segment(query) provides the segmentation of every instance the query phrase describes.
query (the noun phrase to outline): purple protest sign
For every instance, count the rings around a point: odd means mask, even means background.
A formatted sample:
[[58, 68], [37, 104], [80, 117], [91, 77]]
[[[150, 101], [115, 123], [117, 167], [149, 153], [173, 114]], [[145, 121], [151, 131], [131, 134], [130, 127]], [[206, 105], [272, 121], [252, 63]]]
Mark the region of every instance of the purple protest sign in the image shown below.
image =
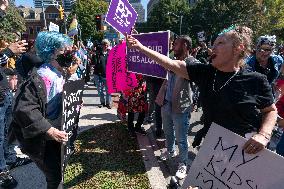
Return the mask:
[[[128, 66], [128, 71], [131, 72], [140, 73], [144, 75], [148, 75], [150, 76], [162, 78], [166, 78], [167, 73], [165, 69], [154, 61], [146, 56], [142, 53], [135, 49], [131, 49], [127, 48]], [[157, 32], [141, 34], [134, 35], [132, 36], [136, 38], [137, 39], [145, 46], [164, 55], [168, 56], [169, 54], [169, 34], [168, 30], [163, 32]]]
[[135, 10], [132, 6], [128, 1], [129, 0], [112, 0], [109, 6], [108, 12], [106, 16], [106, 20], [104, 20], [108, 23], [118, 31], [123, 34], [125, 33], [129, 34], [131, 33], [131, 29], [134, 25], [136, 21], [138, 15]]

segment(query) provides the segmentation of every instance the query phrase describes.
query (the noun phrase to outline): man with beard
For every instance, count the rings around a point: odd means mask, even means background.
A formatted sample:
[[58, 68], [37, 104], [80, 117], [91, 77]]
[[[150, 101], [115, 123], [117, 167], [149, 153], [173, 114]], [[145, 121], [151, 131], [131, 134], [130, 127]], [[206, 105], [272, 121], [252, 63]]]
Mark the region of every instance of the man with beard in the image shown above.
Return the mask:
[[[188, 148], [187, 133], [189, 126], [190, 113], [192, 101], [192, 94], [190, 86], [189, 80], [183, 78], [177, 75], [173, 72], [169, 71], [168, 74], [168, 80], [165, 80], [160, 90], [156, 100], [157, 104], [161, 106], [161, 112], [162, 116], [163, 128], [165, 133], [167, 146], [167, 151], [161, 155], [161, 160], [166, 160], [172, 158], [176, 156], [175, 147], [175, 141], [176, 139], [178, 144], [179, 150], [179, 164], [178, 169], [176, 173], [177, 178], [181, 179], [185, 178], [187, 170], [188, 154]], [[190, 52], [192, 47], [192, 41], [190, 37], [186, 36], [180, 36], [175, 40], [173, 49], [175, 58], [182, 61], [187, 60], [193, 62], [197, 62], [197, 60], [190, 56]]]

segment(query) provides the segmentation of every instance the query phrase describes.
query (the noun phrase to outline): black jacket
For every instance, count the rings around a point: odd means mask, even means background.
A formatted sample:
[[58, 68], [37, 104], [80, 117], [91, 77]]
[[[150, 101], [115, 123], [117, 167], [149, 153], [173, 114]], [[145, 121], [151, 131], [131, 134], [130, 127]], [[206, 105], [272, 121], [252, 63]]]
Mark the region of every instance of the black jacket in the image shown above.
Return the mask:
[[28, 53], [24, 53], [16, 62], [16, 69], [19, 75], [24, 79], [28, 78], [28, 77], [30, 73], [34, 67], [39, 68], [43, 63], [43, 61], [34, 53], [30, 52]]
[[46, 140], [46, 133], [48, 129], [52, 127], [46, 118], [46, 113], [47, 97], [45, 85], [42, 79], [37, 73], [36, 68], [33, 68], [31, 74], [27, 80], [23, 83], [21, 85], [16, 94], [15, 99], [13, 106], [13, 119], [10, 127], [9, 134], [10, 142], [13, 136], [17, 138], [22, 147], [22, 151], [32, 157], [32, 158], [43, 159], [44, 152]]
[[[9, 86], [8, 81], [5, 74], [2, 69], [1, 67], [0, 69], [0, 105], [3, 105], [6, 93], [9, 89]], [[0, 52], [0, 64], [7, 63], [8, 58], [10, 58], [14, 56], [14, 53], [8, 48], [5, 49], [1, 51]]]
[[95, 63], [94, 66], [94, 74], [97, 75], [98, 75], [104, 78], [106, 77], [106, 68], [107, 60], [109, 52], [109, 50], [106, 54], [100, 53], [98, 53], [97, 57], [96, 55], [96, 60], [93, 62]]

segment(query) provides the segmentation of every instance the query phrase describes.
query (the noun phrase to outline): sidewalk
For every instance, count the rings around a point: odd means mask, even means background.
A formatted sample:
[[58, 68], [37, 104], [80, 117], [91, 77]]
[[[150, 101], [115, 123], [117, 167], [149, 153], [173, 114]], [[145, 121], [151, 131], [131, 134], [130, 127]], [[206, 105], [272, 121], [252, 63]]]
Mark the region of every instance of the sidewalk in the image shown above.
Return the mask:
[[[80, 119], [79, 124], [79, 132], [83, 132], [87, 129], [100, 125], [113, 122], [118, 121], [116, 114], [116, 109], [98, 108], [99, 103], [100, 104], [98, 96], [94, 86], [89, 86], [91, 87], [86, 88], [84, 92], [83, 101], [84, 99], [84, 105], [81, 111]], [[15, 178], [18, 182], [17, 189], [46, 189], [46, 183], [45, 178], [42, 172], [38, 169], [34, 163], [30, 163], [30, 164], [15, 168], [15, 169], [11, 170], [11, 173]], [[115, 96], [113, 100], [116, 100]]]
[[[177, 162], [173, 161], [167, 162], [159, 161], [159, 157], [162, 152], [165, 151], [165, 138], [156, 139], [153, 133], [154, 129], [154, 125], [149, 124], [144, 126], [148, 134], [145, 136], [137, 135], [137, 138], [140, 148], [147, 173], [152, 189], [165, 189], [170, 180], [170, 176], [174, 175], [176, 170]], [[97, 108], [100, 103], [99, 98], [94, 86], [90, 85], [89, 87], [85, 89], [83, 98], [84, 102], [84, 105], [81, 111], [80, 119], [79, 124], [79, 132], [82, 132], [86, 130], [94, 127], [100, 125], [113, 122], [118, 121], [116, 114], [116, 109], [118, 100], [118, 96], [116, 94], [112, 95], [113, 105], [113, 109], [101, 108]], [[32, 163], [27, 165], [17, 168], [11, 171], [11, 173], [15, 178], [18, 182], [17, 189], [45, 189], [46, 185], [45, 178], [42, 172], [38, 169], [34, 163]], [[192, 161], [195, 155], [196, 150], [190, 148], [190, 161]], [[200, 119], [195, 114], [191, 120]], [[189, 142], [193, 138], [189, 137]]]
[[[100, 103], [99, 98], [94, 86], [90, 85], [89, 87], [85, 89], [83, 98], [84, 102], [84, 106], [81, 110], [79, 125], [79, 132], [82, 132], [88, 129], [104, 124], [113, 122], [118, 121], [116, 114], [116, 110], [118, 98], [116, 94], [112, 95], [113, 105], [113, 109], [101, 108], [97, 108]], [[146, 171], [153, 189], [162, 189], [166, 188], [167, 181], [165, 179], [165, 173], [167, 178], [168, 176], [165, 171], [161, 171], [162, 164], [157, 161], [156, 153], [157, 149], [157, 146], [154, 142], [153, 144], [154, 138], [149, 125], [144, 126], [147, 130], [149, 137], [145, 136], [137, 136], [137, 138], [145, 165]], [[17, 189], [46, 189], [46, 183], [45, 178], [42, 172], [38, 169], [34, 163], [30, 163], [30, 164], [12, 169], [11, 173], [15, 178], [18, 182]], [[20, 156], [23, 154], [19, 154]]]
[[[153, 189], [165, 189], [168, 184], [169, 184], [171, 176], [174, 176], [178, 166], [177, 157], [169, 161], [163, 161], [159, 160], [161, 153], [165, 151], [165, 138], [156, 138], [154, 135], [155, 131], [154, 124], [143, 125], [147, 132], [147, 136], [137, 135], [137, 138], [142, 156], [150, 183]], [[84, 105], [81, 111], [79, 126], [79, 132], [82, 132], [88, 129], [104, 124], [118, 121], [116, 114], [116, 109], [118, 97], [113, 94], [114, 108], [110, 109], [104, 108], [98, 108], [100, 101], [94, 86], [90, 85], [84, 92], [83, 101], [84, 99]], [[42, 172], [33, 163], [17, 168], [11, 171], [12, 174], [19, 183], [17, 189], [45, 189], [46, 185], [45, 178]], [[195, 133], [203, 126], [199, 123], [201, 112], [193, 112], [191, 116], [190, 124], [190, 131], [188, 135], [189, 147], [189, 153], [188, 151], [189, 158], [188, 166], [189, 168], [197, 153], [198, 149], [191, 148]]]

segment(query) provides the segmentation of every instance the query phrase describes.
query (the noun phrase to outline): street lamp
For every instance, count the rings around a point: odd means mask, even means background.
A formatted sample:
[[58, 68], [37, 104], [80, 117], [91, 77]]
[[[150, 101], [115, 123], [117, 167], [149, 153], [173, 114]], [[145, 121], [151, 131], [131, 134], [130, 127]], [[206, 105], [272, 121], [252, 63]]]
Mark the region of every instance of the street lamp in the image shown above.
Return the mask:
[[172, 15], [178, 18], [179, 18], [180, 22], [180, 28], [179, 26], [180, 32], [180, 34], [181, 36], [182, 26], [183, 15], [181, 15], [179, 16], [171, 12], [166, 13], [169, 15]]
[[47, 25], [45, 15], [44, 5], [43, 0], [41, 2], [42, 6], [42, 10], [44, 22], [44, 28], [47, 28]]
[[49, 5], [47, 6], [51, 6], [52, 5], [57, 7], [57, 9], [59, 5], [58, 2], [56, 4], [52, 3], [54, 4], [44, 4], [43, 0], [41, 0], [42, 8], [44, 23], [44, 27], [47, 28], [47, 24], [45, 14], [45, 10], [44, 6]]

